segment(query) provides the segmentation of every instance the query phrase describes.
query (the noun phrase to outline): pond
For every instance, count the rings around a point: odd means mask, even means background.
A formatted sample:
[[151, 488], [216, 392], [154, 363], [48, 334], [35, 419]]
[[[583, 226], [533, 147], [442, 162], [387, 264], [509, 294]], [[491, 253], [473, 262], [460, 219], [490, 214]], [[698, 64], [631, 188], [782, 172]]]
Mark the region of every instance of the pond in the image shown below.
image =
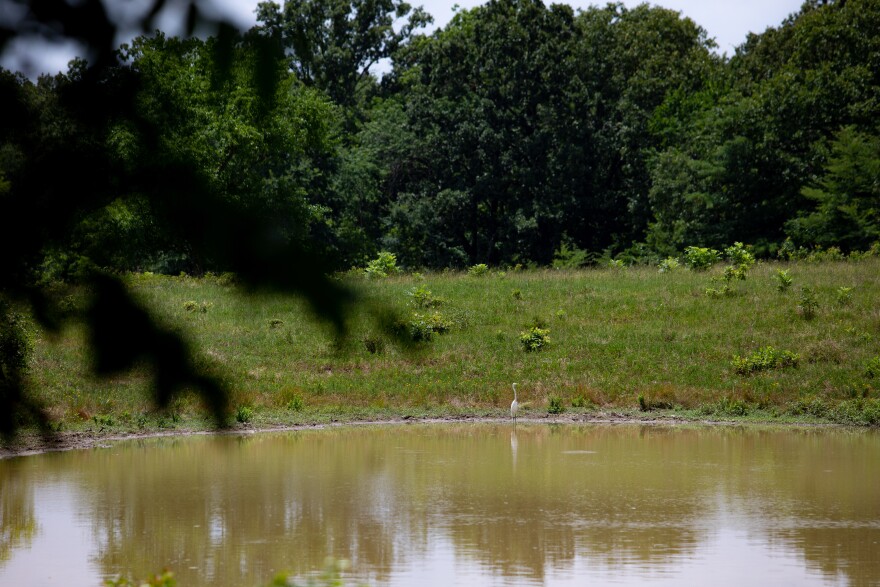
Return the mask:
[[562, 585], [605, 584], [672, 585], [880, 585], [880, 432], [832, 429], [623, 425], [470, 424], [357, 426], [257, 434], [144, 439], [116, 442], [107, 447], [0, 460], [0, 585], [96, 586], [120, 573], [139, 578], [169, 567], [181, 586], [263, 586], [281, 569], [303, 577], [323, 567], [326, 556], [350, 560], [346, 583], [381, 585]]

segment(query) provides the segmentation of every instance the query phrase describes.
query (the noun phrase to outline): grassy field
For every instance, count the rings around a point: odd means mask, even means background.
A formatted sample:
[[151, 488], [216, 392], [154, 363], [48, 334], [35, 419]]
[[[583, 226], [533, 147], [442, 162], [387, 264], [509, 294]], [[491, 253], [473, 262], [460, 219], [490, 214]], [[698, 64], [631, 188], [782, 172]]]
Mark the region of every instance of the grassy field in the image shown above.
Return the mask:
[[[722, 265], [701, 273], [678, 268], [661, 274], [656, 267], [490, 272], [479, 276], [466, 273], [408, 274], [372, 280], [353, 275], [342, 278], [362, 296], [361, 313], [351, 316], [349, 337], [340, 340], [327, 325], [317, 322], [299, 299], [281, 296], [247, 296], [222, 279], [133, 275], [128, 280], [134, 291], [163, 321], [190, 339], [200, 360], [215, 367], [232, 391], [233, 417], [252, 426], [399, 417], [503, 416], [512, 398], [511, 383], [517, 381], [524, 415], [617, 413], [638, 416], [670, 413], [691, 418], [820, 421], [878, 425], [880, 416], [880, 259], [875, 257], [852, 262], [760, 263], [725, 296], [707, 296], [706, 288], [717, 288]], [[88, 355], [82, 331], [73, 327], [58, 337], [36, 336], [31, 382], [61, 425], [142, 428], [198, 425], [201, 409], [194, 396], [184, 395], [165, 413], [152, 413], [147, 389], [149, 375], [146, 369], [107, 381], [88, 376]], [[431, 337], [408, 346], [397, 345], [368, 307], [396, 311], [404, 333]], [[520, 337], [537, 325], [550, 339], [540, 350], [527, 351]], [[788, 270], [793, 284], [779, 292], [777, 271]], [[68, 291], [71, 305], [81, 303], [86, 292]]]

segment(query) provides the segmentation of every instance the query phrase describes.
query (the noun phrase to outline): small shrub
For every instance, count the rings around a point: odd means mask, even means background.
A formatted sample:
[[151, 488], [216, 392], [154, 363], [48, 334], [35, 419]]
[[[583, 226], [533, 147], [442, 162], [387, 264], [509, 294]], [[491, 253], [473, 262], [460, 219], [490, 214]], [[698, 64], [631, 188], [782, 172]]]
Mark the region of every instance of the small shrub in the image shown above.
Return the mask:
[[576, 269], [584, 266], [590, 263], [591, 259], [590, 253], [567, 242], [563, 241], [555, 252], [551, 265], [555, 269]]
[[234, 273], [228, 272], [224, 272], [219, 275], [216, 280], [217, 284], [222, 287], [228, 287], [237, 284], [237, 277]]
[[777, 255], [780, 259], [787, 260], [797, 259], [798, 250], [789, 236], [782, 244], [777, 251]]
[[247, 423], [253, 418], [254, 413], [251, 407], [245, 406], [239, 406], [236, 413], [236, 421], [240, 423]]
[[667, 273], [675, 271], [681, 267], [681, 263], [677, 258], [673, 257], [668, 257], [659, 263], [659, 273]]
[[435, 297], [431, 291], [424, 286], [420, 286], [407, 292], [411, 299], [411, 304], [417, 308], [422, 308], [427, 309], [441, 307], [445, 301], [441, 298]]
[[725, 282], [729, 283], [737, 280], [741, 281], [745, 280], [748, 272], [748, 265], [732, 265], [725, 267], [722, 278]]
[[304, 406], [304, 403], [302, 399], [299, 395], [294, 395], [292, 399], [288, 402], [287, 407], [288, 411], [301, 412]]
[[687, 266], [693, 270], [699, 271], [703, 271], [708, 269], [720, 260], [720, 254], [717, 250], [709, 248], [692, 246], [685, 249], [685, 255], [684, 259]]
[[790, 351], [781, 351], [777, 350], [770, 345], [756, 351], [747, 357], [742, 357], [735, 355], [731, 364], [735, 372], [741, 375], [749, 375], [757, 372], [792, 367], [797, 367], [800, 360], [800, 356]]
[[837, 288], [835, 295], [835, 301], [837, 305], [842, 307], [846, 306], [850, 306], [852, 304], [853, 294], [852, 296], [853, 288], [851, 287], [842, 287]]
[[812, 263], [831, 261], [841, 261], [845, 260], [845, 256], [841, 252], [840, 248], [831, 246], [824, 250], [818, 246], [806, 256], [806, 261]]
[[548, 414], [559, 414], [565, 411], [565, 407], [564, 406], [561, 398], [557, 396], [551, 396], [548, 400]]
[[781, 293], [787, 292], [791, 286], [793, 281], [791, 276], [788, 270], [777, 269], [775, 274], [776, 284], [776, 289]]
[[526, 352], [532, 352], [541, 350], [550, 344], [550, 330], [534, 326], [528, 331], [520, 333], [520, 342]]
[[414, 342], [430, 342], [433, 338], [434, 333], [442, 334], [448, 331], [452, 326], [451, 322], [443, 318], [440, 314], [436, 312], [428, 315], [414, 314], [409, 321], [400, 320], [395, 325], [395, 329], [398, 333], [406, 335]]
[[111, 427], [115, 425], [115, 422], [113, 416], [108, 414], [99, 414], [92, 417], [95, 424], [102, 427]]
[[4, 388], [8, 380], [18, 376], [28, 368], [29, 360], [34, 348], [34, 332], [29, 322], [23, 314], [12, 310], [9, 304], [0, 298], [0, 394], [8, 393]]
[[718, 298], [730, 296], [734, 294], [734, 290], [727, 284], [725, 283], [718, 288], [711, 287], [706, 289], [705, 292], [706, 295], [711, 298]]
[[428, 324], [432, 331], [438, 334], [444, 334], [450, 331], [454, 326], [454, 322], [440, 314], [439, 312], [433, 312], [423, 316], [415, 313], [415, 319], [424, 321]]
[[740, 242], [735, 242], [734, 245], [725, 249], [725, 256], [730, 263], [737, 267], [746, 269], [746, 271], [755, 264], [755, 256]]
[[521, 301], [523, 300], [523, 296], [521, 290], [517, 289], [514, 289], [511, 294], [512, 298], [516, 301]]
[[613, 269], [623, 269], [626, 267], [625, 262], [621, 259], [612, 259], [608, 261], [608, 266]]
[[369, 262], [364, 271], [367, 277], [373, 279], [380, 279], [399, 272], [396, 262], [396, 255], [387, 251], [383, 251], [378, 254], [377, 258]]
[[475, 264], [468, 269], [468, 275], [479, 277], [487, 275], [489, 273], [489, 269], [488, 265], [484, 264]]
[[578, 395], [571, 400], [571, 404], [573, 408], [585, 408], [590, 407], [591, 403], [589, 399], [586, 398], [582, 395]]
[[819, 306], [815, 291], [811, 288], [806, 286], [801, 288], [801, 292], [799, 302], [797, 309], [798, 313], [806, 320], [810, 320], [814, 319], [817, 313]]

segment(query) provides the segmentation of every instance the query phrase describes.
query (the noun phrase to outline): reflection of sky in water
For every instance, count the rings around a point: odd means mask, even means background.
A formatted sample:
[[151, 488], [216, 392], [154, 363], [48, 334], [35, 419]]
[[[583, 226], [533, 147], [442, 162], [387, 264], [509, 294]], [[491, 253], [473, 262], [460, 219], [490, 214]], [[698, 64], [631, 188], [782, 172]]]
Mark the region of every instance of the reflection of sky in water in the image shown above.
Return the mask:
[[[100, 568], [91, 561], [99, 547], [93, 543], [88, 521], [77, 515], [81, 508], [75, 503], [79, 496], [79, 491], [75, 484], [62, 481], [55, 481], [50, 483], [35, 483], [33, 497], [36, 508], [39, 530], [29, 547], [14, 552], [10, 561], [0, 565], [0, 585], [6, 586], [77, 585], [91, 585], [100, 584], [95, 579], [100, 576]], [[4, 488], [0, 483], [0, 500]]]
[[[828, 431], [811, 435], [710, 430], [641, 430], [636, 427], [517, 427], [468, 425], [456, 427], [383, 427], [262, 436], [247, 440], [224, 438], [125, 443], [108, 450], [83, 451], [26, 460], [27, 468], [0, 461], [0, 497], [4, 525], [20, 511], [36, 517], [37, 533], [11, 550], [11, 559], [0, 565], [0, 585], [95, 585], [122, 570], [140, 577], [170, 565], [182, 585], [266, 584], [277, 571], [288, 569], [298, 575], [320, 569], [327, 554], [351, 560], [354, 581], [393, 586], [634, 584], [645, 585], [878, 585], [880, 541], [880, 470], [880, 435]], [[3, 494], [3, 484], [12, 474], [17, 487], [30, 482], [27, 504]]]

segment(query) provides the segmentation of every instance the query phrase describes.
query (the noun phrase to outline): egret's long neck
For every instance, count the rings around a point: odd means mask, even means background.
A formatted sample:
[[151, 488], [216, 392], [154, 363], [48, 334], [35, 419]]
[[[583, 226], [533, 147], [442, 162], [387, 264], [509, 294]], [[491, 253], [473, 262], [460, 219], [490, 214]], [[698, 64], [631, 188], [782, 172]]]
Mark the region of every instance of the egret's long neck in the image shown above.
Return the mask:
[[514, 399], [517, 400], [517, 391], [515, 383], [513, 386], [514, 395]]

